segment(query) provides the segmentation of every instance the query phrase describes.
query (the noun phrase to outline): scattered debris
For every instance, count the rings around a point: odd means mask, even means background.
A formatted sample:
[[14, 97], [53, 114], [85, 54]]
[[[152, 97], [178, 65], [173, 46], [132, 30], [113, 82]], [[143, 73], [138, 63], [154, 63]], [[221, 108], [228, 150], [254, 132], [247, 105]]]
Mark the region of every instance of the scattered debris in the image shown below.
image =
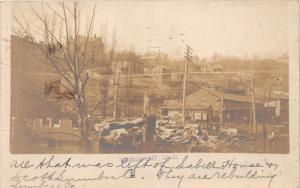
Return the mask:
[[163, 145], [162, 152], [167, 148], [169, 148], [176, 147], [176, 151], [178, 148], [182, 148], [186, 151], [195, 152], [211, 152], [224, 150], [225, 147], [228, 151], [239, 148], [246, 147], [250, 148], [254, 146], [254, 141], [251, 136], [235, 128], [220, 128], [217, 134], [216, 127], [212, 126], [204, 126], [200, 123], [186, 123], [186, 126], [183, 128], [180, 123], [177, 123], [171, 120], [164, 120], [157, 121], [156, 135], [156, 139], [157, 145]]
[[125, 119], [121, 120], [106, 120], [99, 124], [96, 124], [95, 129], [96, 130], [98, 130], [101, 134], [101, 140], [102, 144], [109, 144], [114, 145], [115, 148], [119, 145], [125, 146], [123, 145], [138, 146], [145, 142], [145, 132], [144, 125], [145, 127], [145, 122], [144, 118], [136, 118], [138, 119], [130, 120]]

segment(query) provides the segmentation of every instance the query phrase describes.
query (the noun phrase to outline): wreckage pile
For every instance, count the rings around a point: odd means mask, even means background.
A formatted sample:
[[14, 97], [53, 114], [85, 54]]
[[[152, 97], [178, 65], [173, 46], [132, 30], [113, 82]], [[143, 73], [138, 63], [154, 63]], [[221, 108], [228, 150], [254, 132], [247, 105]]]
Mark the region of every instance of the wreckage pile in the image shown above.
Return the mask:
[[132, 150], [139, 146], [140, 145], [145, 141], [145, 122], [144, 118], [138, 118], [136, 119], [130, 120], [126, 119], [118, 120], [105, 120], [99, 124], [98, 123], [95, 127], [96, 131], [98, 131], [101, 136], [101, 144], [104, 150], [120, 149], [120, 151], [123, 150]]
[[233, 151], [237, 149], [243, 147], [251, 147], [253, 144], [253, 139], [248, 135], [233, 128], [220, 128], [217, 134], [216, 126], [204, 126], [204, 124], [198, 123], [186, 123], [184, 128], [181, 123], [177, 123], [174, 121], [165, 120], [161, 120], [157, 122], [156, 129], [156, 135], [155, 139], [157, 147], [161, 151], [172, 152], [204, 152]]

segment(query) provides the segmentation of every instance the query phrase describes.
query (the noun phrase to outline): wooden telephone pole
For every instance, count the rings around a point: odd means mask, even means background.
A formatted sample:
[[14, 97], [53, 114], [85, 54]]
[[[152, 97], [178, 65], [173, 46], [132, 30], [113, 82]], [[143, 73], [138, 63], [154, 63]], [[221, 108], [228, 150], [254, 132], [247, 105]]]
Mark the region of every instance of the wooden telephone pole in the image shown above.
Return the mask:
[[251, 83], [252, 93], [251, 91], [252, 95], [252, 110], [253, 124], [253, 128], [254, 130], [251, 129], [251, 133], [253, 131], [254, 134], [258, 133], [257, 132], [256, 116], [256, 109], [255, 94], [255, 90], [254, 86], [253, 75], [251, 77]]
[[114, 111], [113, 115], [113, 119], [117, 119], [118, 117], [118, 104], [119, 90], [119, 71], [117, 74], [117, 84], [115, 98]]
[[183, 94], [182, 111], [182, 123], [184, 127], [185, 125], [185, 114], [186, 110], [185, 112], [186, 104], [186, 84], [188, 69], [188, 63], [191, 59], [192, 52], [192, 48], [187, 45], [186, 48], [185, 55], [186, 53], [185, 57], [186, 59], [184, 72], [183, 85]]
[[221, 100], [220, 103], [220, 126], [222, 126], [223, 122], [223, 106], [224, 96], [224, 92], [222, 88]]

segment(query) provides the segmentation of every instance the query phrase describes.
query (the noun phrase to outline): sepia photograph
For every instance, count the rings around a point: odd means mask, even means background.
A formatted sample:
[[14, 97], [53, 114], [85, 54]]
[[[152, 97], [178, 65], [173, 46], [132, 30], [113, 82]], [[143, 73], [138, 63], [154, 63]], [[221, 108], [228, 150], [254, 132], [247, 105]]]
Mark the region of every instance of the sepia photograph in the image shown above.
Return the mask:
[[289, 114], [289, 5], [286, 1], [217, 1], [136, 1], [129, 3], [130, 1], [29, 1], [27, 2], [13, 2], [11, 10], [11, 75], [10, 128], [9, 149], [12, 154], [74, 154], [161, 153], [253, 153], [286, 154], [290, 153]]

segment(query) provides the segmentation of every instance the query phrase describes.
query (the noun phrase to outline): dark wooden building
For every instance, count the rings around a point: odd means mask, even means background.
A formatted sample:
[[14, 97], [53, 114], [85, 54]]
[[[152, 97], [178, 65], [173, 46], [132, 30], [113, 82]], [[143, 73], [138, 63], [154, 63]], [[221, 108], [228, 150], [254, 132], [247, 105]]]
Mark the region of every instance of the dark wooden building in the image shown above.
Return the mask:
[[[186, 114], [188, 119], [194, 120], [198, 119], [202, 120], [206, 120], [209, 112], [209, 108], [211, 108], [213, 112], [213, 119], [219, 121], [221, 109], [223, 114], [223, 123], [249, 123], [252, 106], [252, 100], [251, 96], [231, 94], [232, 93], [224, 93], [223, 98], [223, 105], [221, 108], [222, 100], [222, 93], [214, 89], [201, 87], [201, 89], [192, 93], [186, 97]], [[182, 110], [182, 98], [177, 99], [165, 100], [162, 109], [163, 114], [172, 117], [181, 116]], [[262, 116], [264, 110], [262, 102], [256, 101], [256, 109], [257, 121], [263, 121], [263, 114]]]

